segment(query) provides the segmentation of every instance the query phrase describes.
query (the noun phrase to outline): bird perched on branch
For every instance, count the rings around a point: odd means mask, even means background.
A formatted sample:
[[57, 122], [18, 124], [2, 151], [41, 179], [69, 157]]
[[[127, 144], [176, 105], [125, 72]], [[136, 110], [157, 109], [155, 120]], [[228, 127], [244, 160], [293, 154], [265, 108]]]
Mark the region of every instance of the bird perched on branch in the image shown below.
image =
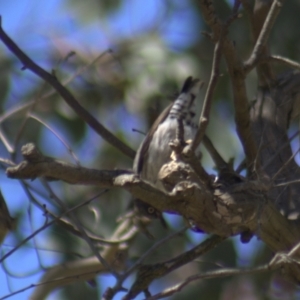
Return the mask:
[[[197, 128], [197, 124], [195, 118], [196, 114], [195, 109], [195, 99], [203, 83], [198, 79], [193, 79], [192, 77], [188, 77], [184, 83], [180, 93], [173, 103], [172, 103], [161, 113], [152, 126], [138, 149], [134, 162], [133, 168], [134, 172], [138, 174], [142, 180], [148, 181], [158, 188], [164, 190], [163, 184], [161, 182], [158, 178], [158, 174], [162, 166], [166, 163], [170, 161], [170, 157], [172, 150], [169, 144], [177, 137], [179, 127], [182, 126], [183, 142], [194, 138]], [[160, 218], [163, 224], [165, 224], [161, 212], [150, 205], [136, 198], [135, 202], [135, 206], [140, 213], [151, 218]]]

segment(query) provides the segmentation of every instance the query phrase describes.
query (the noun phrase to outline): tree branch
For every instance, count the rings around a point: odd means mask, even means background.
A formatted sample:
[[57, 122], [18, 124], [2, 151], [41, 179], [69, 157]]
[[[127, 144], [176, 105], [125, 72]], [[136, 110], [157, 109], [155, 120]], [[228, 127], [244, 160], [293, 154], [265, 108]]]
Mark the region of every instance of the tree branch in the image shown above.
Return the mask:
[[255, 47], [254, 47], [252, 52], [249, 58], [245, 63], [244, 61], [244, 68], [246, 73], [250, 72], [258, 63], [261, 58], [271, 31], [275, 22], [276, 19], [280, 11], [284, 1], [274, 0], [272, 5], [266, 18], [262, 28], [256, 41]]
[[259, 181], [249, 181], [245, 179], [226, 185], [219, 183], [207, 186], [201, 181], [191, 167], [181, 162], [171, 162], [162, 168], [161, 173], [165, 174], [164, 179], [169, 185], [174, 186], [171, 193], [167, 194], [142, 181], [135, 174], [128, 174], [128, 171], [116, 170], [112, 171], [89, 169], [65, 163], [49, 157], [45, 157], [30, 143], [22, 148], [23, 154], [26, 160], [22, 162], [17, 166], [7, 168], [8, 177], [15, 178], [30, 179], [38, 177], [61, 180], [73, 184], [92, 184], [104, 188], [123, 188], [160, 211], [171, 211], [179, 214], [205, 232], [225, 237], [242, 233], [246, 230], [252, 232], [264, 240], [273, 251], [286, 250], [293, 246], [300, 235], [299, 227], [297, 222], [290, 221], [283, 217], [267, 197], [269, 191], [275, 191], [276, 187], [269, 186]]
[[275, 254], [271, 261], [267, 264], [261, 266], [250, 268], [224, 268], [217, 270], [210, 271], [190, 276], [180, 283], [168, 288], [161, 292], [146, 299], [149, 300], [154, 300], [164, 298], [175, 294], [181, 291], [184, 287], [193, 282], [197, 280], [210, 279], [226, 277], [231, 276], [251, 274], [256, 274], [264, 272], [268, 272], [277, 270], [281, 268], [288, 268], [288, 266], [292, 264], [295, 265], [295, 264], [299, 266], [299, 261], [294, 259], [294, 255], [298, 253], [300, 247], [300, 243], [299, 243], [294, 247], [287, 253], [281, 253]]
[[[257, 148], [253, 136], [250, 125], [249, 107], [246, 90], [245, 77], [246, 76], [242, 62], [238, 56], [234, 43], [225, 35], [223, 45], [223, 52], [227, 65], [231, 81], [235, 111], [236, 128], [246, 156], [248, 170], [252, 171], [254, 165], [257, 157]], [[201, 0], [200, 3], [201, 10], [205, 21], [211, 29], [213, 33], [213, 39], [216, 43], [219, 40], [224, 26], [216, 15], [212, 0]]]
[[20, 179], [30, 179], [32, 180], [39, 177], [44, 177], [49, 180], [61, 180], [70, 184], [93, 185], [103, 188], [115, 188], [117, 187], [126, 189], [136, 197], [142, 199], [147, 198], [149, 203], [153, 200], [156, 204], [153, 206], [160, 210], [170, 210], [170, 206], [172, 202], [181, 197], [175, 193], [171, 196], [164, 193], [151, 186], [151, 185], [142, 181], [135, 175], [131, 172], [127, 170], [102, 170], [90, 169], [60, 161], [48, 156], [43, 156], [34, 144], [26, 144], [21, 150], [25, 160], [16, 166], [7, 168], [6, 173], [9, 178]]
[[[76, 282], [90, 280], [94, 278], [95, 274], [104, 274], [109, 272], [105, 266], [99, 263], [98, 259], [95, 256], [87, 258], [81, 259], [65, 263], [52, 268], [48, 270], [40, 281], [30, 298], [32, 300], [37, 300], [44, 299], [52, 291], [56, 288], [65, 285]], [[126, 256], [130, 243], [124, 243], [122, 244], [105, 246], [103, 250], [100, 253], [103, 258], [112, 266], [117, 270], [123, 270], [127, 255]], [[130, 220], [126, 220], [121, 223], [114, 233], [112, 237], [113, 240], [118, 239], [123, 239], [123, 236], [128, 234], [128, 229], [131, 228]], [[134, 231], [132, 237], [136, 235], [137, 231]]]
[[270, 61], [278, 63], [281, 63], [286, 65], [290, 67], [295, 69], [300, 70], [300, 64], [297, 62], [282, 56], [278, 55], [271, 55], [262, 60]]
[[147, 290], [152, 281], [162, 277], [177, 269], [198, 257], [206, 253], [215, 247], [222, 242], [224, 238], [217, 236], [212, 236], [201, 243], [197, 246], [190, 250], [168, 261], [160, 263], [149, 265], [144, 265], [139, 268], [135, 283], [134, 283], [129, 292], [122, 300], [128, 300], [132, 299], [138, 295], [141, 291]]
[[134, 270], [140, 267], [142, 263], [151, 253], [155, 251], [164, 244], [171, 239], [172, 239], [182, 234], [186, 231], [187, 227], [182, 229], [162, 239], [157, 242], [147, 251], [130, 267], [125, 271], [123, 273], [118, 279], [114, 287], [112, 288], [108, 288], [106, 292], [104, 294], [103, 300], [113, 299], [113, 296], [117, 293], [122, 289], [122, 285], [123, 283]]
[[[200, 280], [209, 279], [220, 278], [237, 275], [250, 274], [255, 274], [270, 271], [269, 266], [270, 265], [266, 265], [259, 267], [239, 269], [229, 268], [224, 268], [217, 270], [210, 271], [204, 272], [200, 274], [190, 276], [180, 283], [175, 285], [172, 287], [168, 288], [161, 292], [157, 294], [147, 298], [147, 300], [153, 300], [160, 299], [171, 296], [179, 292], [185, 287], [189, 284], [195, 281]], [[277, 264], [275, 268], [279, 268], [281, 264]]]
[[82, 106], [79, 103], [75, 98], [69, 91], [69, 90], [62, 85], [55, 76], [49, 73], [40, 67], [23, 52], [10, 38], [4, 31], [1, 24], [1, 16], [0, 19], [0, 38], [10, 51], [16, 55], [23, 64], [25, 66], [21, 69], [28, 69], [44, 80], [52, 86], [71, 108], [96, 132], [104, 139], [113, 146], [115, 147], [127, 156], [133, 159], [135, 155], [135, 151], [125, 144], [115, 136], [108, 130], [94, 117]]
[[198, 129], [190, 147], [192, 151], [195, 151], [201, 142], [205, 133], [207, 126], [209, 122], [209, 117], [211, 106], [213, 99], [213, 95], [219, 76], [219, 68], [222, 55], [223, 36], [221, 35], [219, 40], [215, 45], [213, 61], [212, 67], [211, 76], [208, 87], [203, 104], [201, 115], [199, 119]]

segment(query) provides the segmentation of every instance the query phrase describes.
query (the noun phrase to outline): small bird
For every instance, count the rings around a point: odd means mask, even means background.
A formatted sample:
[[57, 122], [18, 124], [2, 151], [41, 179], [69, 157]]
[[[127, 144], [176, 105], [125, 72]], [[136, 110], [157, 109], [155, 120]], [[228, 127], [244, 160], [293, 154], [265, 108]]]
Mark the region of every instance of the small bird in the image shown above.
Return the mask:
[[[183, 123], [183, 139], [186, 141], [194, 138], [197, 128], [197, 124], [195, 118], [196, 114], [195, 109], [195, 99], [203, 83], [198, 79], [193, 79], [192, 77], [188, 77], [185, 81], [179, 95], [174, 102], [169, 105], [158, 117], [150, 129], [144, 140], [141, 144], [134, 159], [133, 171], [140, 176], [141, 179], [149, 182], [158, 188], [164, 190], [163, 184], [158, 179], [158, 174], [161, 168], [165, 163], [169, 162], [172, 150], [168, 144], [174, 140], [175, 140], [177, 131], [178, 131], [179, 121]], [[137, 209], [141, 214], [146, 215], [151, 218], [160, 218], [163, 224], [165, 224], [161, 212], [157, 210], [149, 204], [145, 203], [138, 199], [135, 200], [135, 205]]]

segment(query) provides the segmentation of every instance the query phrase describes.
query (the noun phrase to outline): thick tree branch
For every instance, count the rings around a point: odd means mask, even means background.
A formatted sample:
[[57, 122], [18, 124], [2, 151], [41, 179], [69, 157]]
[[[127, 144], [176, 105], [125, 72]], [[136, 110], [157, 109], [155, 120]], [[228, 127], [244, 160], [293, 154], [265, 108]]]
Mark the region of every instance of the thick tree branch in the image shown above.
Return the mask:
[[122, 188], [130, 192], [136, 197], [151, 205], [161, 211], [170, 211], [178, 213], [204, 231], [226, 237], [248, 231], [252, 232], [262, 238], [273, 251], [290, 249], [300, 237], [298, 222], [289, 221], [278, 212], [276, 208], [269, 200], [267, 196], [269, 191], [273, 191], [276, 187], [269, 186], [262, 182], [242, 180], [225, 184], [220, 183], [210, 186], [205, 185], [188, 165], [178, 162], [172, 162], [164, 166], [160, 172], [165, 183], [171, 186], [175, 186], [169, 194], [160, 191], [149, 184], [140, 180], [137, 176], [121, 170], [109, 171], [96, 170], [83, 168], [61, 162], [49, 157], [43, 157], [31, 143], [22, 149], [26, 160], [15, 167], [11, 167], [7, 169], [8, 176], [14, 178], [30, 179], [40, 177], [63, 180], [73, 184], [92, 184], [104, 188]]
[[25, 160], [16, 166], [7, 168], [6, 173], [9, 178], [22, 179], [30, 179], [32, 180], [39, 177], [44, 177], [49, 180], [61, 180], [70, 184], [93, 185], [103, 188], [123, 188], [132, 193], [135, 197], [143, 199], [146, 197], [151, 203], [151, 199], [155, 199], [156, 207], [160, 210], [170, 210], [170, 204], [180, 198], [180, 191], [170, 196], [160, 191], [148, 184], [142, 181], [135, 175], [131, 172], [127, 170], [102, 170], [90, 169], [78, 166], [57, 160], [51, 157], [43, 156], [39, 151], [34, 144], [28, 144], [22, 147], [22, 153]]

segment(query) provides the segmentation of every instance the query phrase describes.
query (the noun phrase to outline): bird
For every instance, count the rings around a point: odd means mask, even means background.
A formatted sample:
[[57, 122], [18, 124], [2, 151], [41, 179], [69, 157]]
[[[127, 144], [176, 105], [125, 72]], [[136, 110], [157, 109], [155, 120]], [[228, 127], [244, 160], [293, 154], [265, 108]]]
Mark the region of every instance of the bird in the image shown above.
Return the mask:
[[[158, 174], [162, 166], [171, 160], [170, 155], [171, 157], [172, 150], [169, 144], [175, 139], [178, 131], [179, 122], [181, 122], [183, 126], [183, 141], [192, 140], [197, 132], [196, 111], [195, 99], [203, 83], [203, 82], [190, 76], [185, 81], [180, 92], [174, 101], [167, 107], [163, 111], [154, 122], [146, 136], [140, 145], [136, 154], [133, 165], [133, 171], [143, 180], [150, 183], [159, 189], [164, 190], [163, 184], [158, 178]], [[135, 199], [134, 202], [136, 210], [141, 214], [150, 218], [159, 218], [164, 226], [166, 225], [161, 212], [139, 199]]]

